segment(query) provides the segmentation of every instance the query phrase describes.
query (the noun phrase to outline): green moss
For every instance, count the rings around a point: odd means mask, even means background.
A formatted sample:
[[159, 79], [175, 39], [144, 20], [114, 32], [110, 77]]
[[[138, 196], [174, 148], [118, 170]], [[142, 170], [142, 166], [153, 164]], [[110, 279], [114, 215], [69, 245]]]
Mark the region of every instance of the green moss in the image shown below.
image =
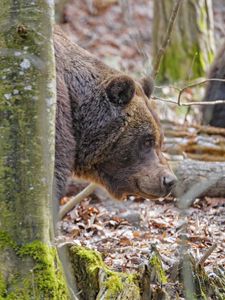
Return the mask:
[[166, 284], [167, 282], [167, 277], [162, 267], [162, 264], [158, 256], [158, 254], [154, 253], [149, 262], [150, 265], [152, 270], [150, 271], [153, 272], [154, 270], [155, 279], [158, 283], [162, 284]]
[[10, 236], [4, 231], [0, 231], [0, 250], [4, 250], [5, 248], [9, 248], [16, 249], [17, 247], [16, 243], [12, 240]]
[[207, 300], [208, 299], [208, 295], [213, 295], [216, 299], [220, 300], [224, 300], [225, 298], [225, 277], [223, 273], [221, 274], [217, 274], [217, 276], [213, 277], [209, 277], [205, 270], [200, 266], [193, 266], [195, 267], [194, 274], [194, 281], [196, 292], [196, 298], [199, 299]]
[[6, 285], [3, 277], [0, 273], [0, 299], [4, 297], [3, 296], [6, 294]]
[[197, 18], [198, 23], [199, 27], [199, 29], [203, 32], [207, 32], [207, 24], [206, 19], [207, 21], [207, 15], [205, 6], [202, 6], [200, 9], [200, 14], [199, 18]]
[[31, 243], [20, 248], [18, 252], [19, 256], [23, 257], [28, 256], [32, 258], [35, 262], [34, 267], [32, 271], [34, 275], [35, 281], [36, 286], [37, 284], [37, 290], [42, 292], [40, 294], [44, 295], [44, 299], [68, 299], [68, 295], [66, 291], [67, 291], [60, 264], [57, 257], [56, 249], [45, 244], [39, 241], [35, 241]]
[[128, 274], [120, 272], [113, 272], [108, 269], [107, 268], [106, 273], [108, 277], [104, 283], [104, 284], [107, 288], [107, 292], [105, 296], [106, 300], [118, 299], [119, 295], [124, 291], [127, 291], [127, 289], [130, 289], [130, 299], [135, 299], [135, 300], [140, 298], [140, 292], [139, 283], [137, 279], [137, 274]]
[[70, 251], [72, 260], [72, 264], [74, 269], [74, 273], [77, 286], [77, 289], [83, 291], [82, 296], [86, 299], [96, 299], [99, 290], [98, 275], [100, 269], [103, 268], [103, 262], [100, 254], [94, 251], [87, 249], [83, 247], [76, 246], [70, 247]]
[[20, 262], [26, 264], [30, 260], [34, 261], [32, 262], [33, 267], [26, 275], [22, 277], [18, 274], [12, 274], [12, 278], [10, 280], [10, 285], [13, 286], [13, 292], [6, 293], [6, 284], [1, 273], [0, 275], [0, 299], [15, 300], [29, 300], [35, 296], [35, 300], [43, 299], [48, 300], [66, 300], [70, 299], [61, 268], [60, 262], [58, 261], [56, 249], [39, 241], [33, 241], [33, 242], [23, 246], [16, 246], [7, 235], [0, 234], [0, 240], [4, 243], [5, 247], [12, 247]]
[[104, 265], [101, 257], [100, 253], [97, 252], [83, 247], [74, 247], [73, 249], [74, 254], [78, 255], [80, 258], [80, 259], [84, 260], [87, 266], [88, 270], [92, 273], [93, 273], [98, 269]]
[[185, 45], [185, 40], [181, 45], [180, 41], [173, 41], [167, 50], [165, 55], [162, 60], [159, 72], [157, 79], [159, 82], [178, 81], [188, 80], [197, 78], [205, 76], [205, 73], [209, 65], [213, 60], [214, 54], [211, 48], [207, 49], [201, 49], [200, 45], [196, 44], [189, 45]]
[[130, 299], [140, 299], [140, 294], [139, 283], [136, 275], [131, 275], [121, 272], [115, 272], [109, 269], [104, 263], [101, 256], [98, 252], [83, 247], [77, 246], [70, 247], [71, 257], [73, 260], [72, 264], [73, 264], [78, 289], [83, 291], [82, 295], [85, 300], [88, 296], [88, 299], [101, 299], [101, 295], [98, 294], [101, 289], [99, 286], [99, 272], [103, 272], [104, 276], [102, 284], [106, 289], [104, 296], [104, 300], [111, 300], [118, 299], [119, 295], [125, 290], [129, 290], [130, 295]]
[[111, 299], [109, 298], [115, 296], [123, 290], [124, 286], [122, 282], [121, 277], [119, 274], [114, 274], [110, 276], [109, 277], [104, 284], [106, 286], [107, 290], [106, 299]]

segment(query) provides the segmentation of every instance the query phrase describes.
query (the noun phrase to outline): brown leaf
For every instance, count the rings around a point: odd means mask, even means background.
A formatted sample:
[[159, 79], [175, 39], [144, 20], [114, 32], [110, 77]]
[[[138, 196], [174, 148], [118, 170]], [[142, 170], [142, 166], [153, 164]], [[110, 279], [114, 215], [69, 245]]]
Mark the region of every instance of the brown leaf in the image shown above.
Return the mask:
[[169, 228], [170, 227], [169, 224], [162, 221], [160, 221], [160, 222], [155, 220], [151, 220], [150, 222], [150, 226], [151, 226], [161, 229]]
[[123, 238], [120, 238], [119, 244], [122, 246], [131, 246], [132, 245], [132, 241], [126, 237], [121, 237]]
[[139, 231], [133, 231], [133, 237], [136, 238], [140, 238], [142, 235], [143, 234]]
[[60, 205], [64, 205], [69, 201], [69, 197], [65, 197], [67, 196], [63, 197], [60, 199]]
[[209, 207], [216, 207], [221, 206], [225, 204], [225, 198], [215, 198], [205, 197], [206, 202]]

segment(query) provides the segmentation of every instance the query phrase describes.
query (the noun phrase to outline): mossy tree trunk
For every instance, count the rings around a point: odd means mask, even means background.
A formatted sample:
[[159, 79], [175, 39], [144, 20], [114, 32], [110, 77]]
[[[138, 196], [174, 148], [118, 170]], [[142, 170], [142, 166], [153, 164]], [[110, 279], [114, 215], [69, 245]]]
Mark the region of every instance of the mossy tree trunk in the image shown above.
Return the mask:
[[54, 160], [54, 125], [56, 96], [55, 91], [55, 76], [54, 55], [52, 39], [52, 32], [53, 10], [54, 1], [48, 0], [20, 0], [16, 1], [0, 0], [1, 13], [0, 18], [1, 27], [0, 36], [0, 299], [18, 299], [22, 300], [39, 299], [69, 299], [68, 293], [55, 248], [51, 246], [50, 236], [51, 228], [51, 208], [53, 172]]
[[[206, 71], [213, 58], [214, 48], [213, 25], [212, 0], [189, 0], [187, 1], [183, 1], [178, 13], [170, 39], [169, 45], [162, 60], [158, 76], [158, 81], [168, 81], [187, 80], [205, 76]], [[169, 0], [154, 0], [154, 11], [153, 34], [153, 57], [157, 57], [157, 53], [161, 46], [163, 38], [166, 33], [172, 9], [175, 1]]]

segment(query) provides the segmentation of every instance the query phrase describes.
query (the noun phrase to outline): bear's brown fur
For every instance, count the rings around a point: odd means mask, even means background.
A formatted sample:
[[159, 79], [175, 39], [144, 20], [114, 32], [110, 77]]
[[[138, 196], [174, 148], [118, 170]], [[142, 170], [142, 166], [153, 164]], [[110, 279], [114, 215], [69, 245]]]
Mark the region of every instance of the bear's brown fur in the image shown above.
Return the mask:
[[103, 186], [115, 197], [119, 199], [128, 194], [134, 194], [149, 197], [156, 197], [165, 195], [170, 191], [176, 180], [161, 152], [163, 137], [157, 117], [150, 107], [148, 98], [152, 91], [152, 82], [146, 79], [140, 83], [135, 81], [130, 77], [105, 65], [86, 51], [67, 39], [60, 29], [56, 27], [54, 36], [57, 73], [57, 100], [55, 173], [57, 193], [59, 199], [65, 192], [66, 179], [73, 173], [78, 176], [98, 183]]
[[[216, 104], [218, 105], [211, 106], [211, 105], [203, 107], [203, 116], [202, 120], [203, 124], [209, 124], [213, 126], [225, 128], [225, 104]], [[209, 72], [208, 77], [209, 78], [225, 79], [225, 42], [218, 52], [212, 65]], [[206, 90], [205, 95], [203, 101], [225, 100], [225, 82], [219, 81], [209, 81]]]

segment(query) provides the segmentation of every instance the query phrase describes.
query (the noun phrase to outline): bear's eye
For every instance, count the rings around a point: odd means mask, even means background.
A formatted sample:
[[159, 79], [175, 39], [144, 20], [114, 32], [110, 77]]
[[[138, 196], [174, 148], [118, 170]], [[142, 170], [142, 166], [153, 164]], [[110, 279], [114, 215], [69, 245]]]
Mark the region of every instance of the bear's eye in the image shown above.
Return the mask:
[[142, 144], [143, 148], [148, 149], [149, 149], [149, 148], [154, 146], [154, 140], [152, 136], [150, 135], [146, 135], [148, 136], [144, 136], [142, 142]]

